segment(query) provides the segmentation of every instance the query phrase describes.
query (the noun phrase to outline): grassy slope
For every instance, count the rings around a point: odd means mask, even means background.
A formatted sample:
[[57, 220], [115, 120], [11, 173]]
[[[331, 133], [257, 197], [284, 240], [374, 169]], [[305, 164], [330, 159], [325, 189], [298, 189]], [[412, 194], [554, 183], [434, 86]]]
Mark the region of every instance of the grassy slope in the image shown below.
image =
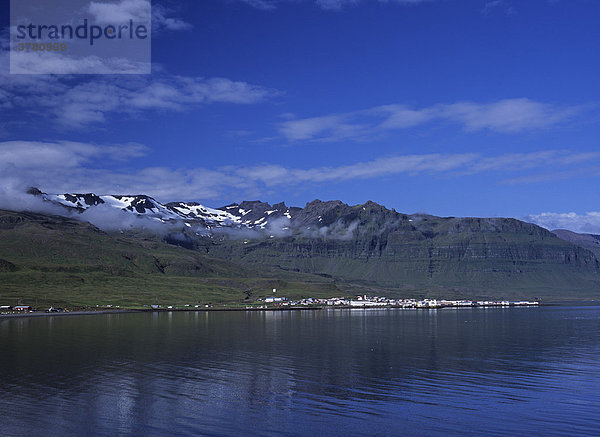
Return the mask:
[[339, 295], [340, 291], [329, 280], [316, 276], [282, 272], [267, 268], [255, 268], [209, 257], [195, 252], [148, 239], [135, 239], [105, 233], [90, 225], [59, 217], [0, 211], [0, 271], [0, 304], [65, 305], [90, 306], [110, 304], [133, 307], [148, 304], [182, 304], [238, 302], [269, 294], [274, 287], [282, 294], [291, 297], [314, 295]]

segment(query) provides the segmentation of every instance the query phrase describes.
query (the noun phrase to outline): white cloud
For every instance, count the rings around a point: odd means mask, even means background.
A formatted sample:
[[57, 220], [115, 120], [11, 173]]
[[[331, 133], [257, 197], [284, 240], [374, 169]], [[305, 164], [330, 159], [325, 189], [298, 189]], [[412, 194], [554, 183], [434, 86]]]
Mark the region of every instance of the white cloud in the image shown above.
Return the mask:
[[411, 108], [402, 104], [385, 105], [357, 111], [299, 119], [289, 119], [279, 124], [279, 133], [290, 141], [310, 140], [317, 141], [336, 141], [348, 139], [363, 139], [383, 132], [414, 127], [434, 121], [459, 124], [465, 131], [476, 131], [487, 130], [506, 133], [516, 133], [532, 130], [548, 128], [567, 122], [584, 110], [580, 106], [561, 106], [537, 102], [524, 98], [517, 98], [488, 103], [461, 102], [450, 104], [438, 104], [421, 108]]
[[385, 119], [379, 123], [378, 128], [383, 130], [402, 129], [408, 128], [422, 124], [432, 120], [436, 116], [434, 108], [412, 109], [404, 105], [385, 105], [372, 109], [370, 112], [374, 114], [378, 114]]
[[574, 212], [566, 213], [558, 213], [546, 212], [541, 214], [526, 216], [523, 220], [531, 222], [550, 230], [563, 229], [567, 229], [576, 232], [583, 233], [600, 234], [600, 212], [590, 212], [579, 214]]
[[85, 143], [66, 141], [53, 143], [47, 142], [17, 141], [0, 142], [0, 168], [12, 167], [25, 170], [32, 169], [57, 169], [61, 170], [80, 167], [90, 163], [94, 160], [100, 160], [107, 159], [111, 161], [122, 161], [145, 155], [146, 148], [139, 144], [129, 144], [106, 146], [101, 146]]
[[436, 109], [438, 118], [452, 121], [462, 124], [467, 131], [474, 131], [487, 129], [493, 131], [513, 133], [549, 127], [570, 119], [582, 109], [578, 107], [561, 107], [533, 101], [525, 98], [507, 99], [487, 104], [481, 104], [466, 102], [447, 105], [439, 105]]
[[482, 158], [468, 170], [473, 173], [477, 173], [487, 171], [492, 171], [515, 172], [538, 168], [567, 167], [574, 164], [590, 162], [600, 158], [600, 152], [586, 152], [576, 153], [566, 150], [545, 150], [535, 152], [506, 154], [494, 157]]
[[151, 76], [137, 76], [129, 77], [105, 75], [86, 78], [71, 76], [28, 76], [22, 75], [0, 76], [0, 96], [4, 97], [0, 106], [0, 114], [10, 108], [18, 109], [31, 113], [35, 111], [36, 115], [49, 116], [63, 125], [72, 128], [79, 128], [95, 123], [102, 123], [113, 114], [138, 114], [145, 111], [156, 110], [183, 111], [205, 104], [217, 103], [248, 104], [258, 103], [272, 96], [278, 95], [277, 91], [259, 86], [223, 78], [212, 78], [173, 76], [156, 74]]
[[188, 30], [194, 26], [180, 18], [169, 16], [175, 11], [157, 3], [150, 8], [150, 0], [121, 0], [110, 3], [93, 1], [87, 6], [87, 12], [92, 15], [95, 21], [101, 24], [110, 24], [126, 22], [132, 20], [135, 22], [147, 22], [152, 18], [152, 24], [153, 32], [160, 31], [164, 29], [173, 31]]
[[266, 165], [243, 168], [232, 169], [235, 174], [247, 180], [270, 186], [309, 183], [338, 182], [359, 179], [369, 179], [398, 174], [414, 175], [440, 173], [461, 169], [477, 160], [476, 154], [429, 154], [427, 155], [410, 155], [386, 157], [380, 158], [370, 161], [341, 166], [300, 169], [287, 168], [277, 165]]
[[[271, 10], [275, 9], [280, 5], [286, 3], [303, 1], [313, 3], [320, 8], [326, 10], [332, 10], [336, 11], [348, 6], [353, 6], [359, 4], [362, 0], [237, 0], [247, 4], [255, 8], [263, 10]], [[407, 5], [412, 5], [429, 2], [434, 0], [377, 0], [381, 3], [391, 3]]]
[[[525, 170], [546, 169], [550, 166], [554, 168], [571, 168], [579, 162], [567, 152], [544, 151], [517, 155], [512, 154], [493, 157], [470, 153], [460, 154], [432, 154], [389, 156], [345, 165], [296, 168], [272, 164], [244, 166], [230, 166], [213, 169], [201, 167], [197, 168], [137, 167], [134, 159], [145, 154], [146, 149], [138, 144], [112, 145], [102, 145], [71, 142], [40, 142], [12, 141], [0, 143], [0, 186], [23, 189], [29, 186], [37, 186], [46, 191], [54, 193], [69, 192], [95, 192], [99, 194], [149, 194], [163, 201], [184, 200], [203, 200], [230, 195], [236, 197], [249, 195], [256, 196], [275, 187], [291, 187], [311, 184], [338, 183], [346, 181], [373, 179], [398, 175], [414, 176], [448, 175], [463, 177], [468, 174], [481, 173], [502, 170], [502, 175], [512, 171], [522, 175]], [[544, 155], [549, 159], [538, 159]]]
[[150, 20], [151, 6], [149, 0], [122, 0], [114, 2], [100, 2], [92, 1], [88, 6], [87, 11], [94, 19], [97, 23], [104, 24], [110, 24], [127, 22], [132, 19], [135, 22], [146, 22]]
[[344, 138], [344, 131], [348, 132], [350, 130], [356, 132], [357, 129], [348, 129], [351, 125], [345, 122], [352, 117], [345, 115], [327, 115], [327, 116], [307, 118], [296, 120], [291, 120], [281, 123], [279, 130], [282, 135], [289, 140], [296, 141], [313, 139], [319, 137], [342, 139]]
[[212, 198], [224, 188], [243, 187], [244, 182], [234, 175], [229, 175], [223, 172], [200, 168], [194, 169], [173, 169], [162, 167], [150, 167], [135, 169], [131, 167], [131, 159], [145, 155], [146, 148], [138, 144], [110, 145], [102, 145], [71, 142], [45, 142], [12, 141], [0, 143], [0, 187], [13, 190], [23, 190], [30, 186], [37, 186], [53, 193], [76, 191], [101, 193], [150, 194], [164, 199], [195, 198]]

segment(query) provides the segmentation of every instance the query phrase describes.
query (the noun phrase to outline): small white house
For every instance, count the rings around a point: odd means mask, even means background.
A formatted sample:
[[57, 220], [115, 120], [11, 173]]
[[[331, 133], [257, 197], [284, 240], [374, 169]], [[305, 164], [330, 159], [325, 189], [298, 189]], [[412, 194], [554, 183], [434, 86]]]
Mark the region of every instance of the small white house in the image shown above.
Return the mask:
[[283, 302], [284, 301], [288, 299], [281, 297], [268, 297], [266, 298], [265, 299], [265, 303]]

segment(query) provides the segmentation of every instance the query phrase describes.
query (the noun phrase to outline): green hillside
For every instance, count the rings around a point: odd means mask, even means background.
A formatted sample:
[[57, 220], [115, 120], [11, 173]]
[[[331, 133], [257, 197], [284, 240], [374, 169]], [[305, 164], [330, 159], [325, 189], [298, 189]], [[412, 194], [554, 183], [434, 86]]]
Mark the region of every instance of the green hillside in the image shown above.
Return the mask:
[[88, 224], [61, 217], [38, 214], [0, 211], [0, 305], [21, 303], [39, 306], [90, 306], [111, 304], [126, 307], [138, 307], [151, 304], [245, 303], [253, 301], [256, 297], [272, 293], [274, 287], [282, 294], [292, 297], [316, 295], [340, 295], [331, 280], [320, 277], [279, 271], [275, 269], [244, 266], [160, 242], [153, 236], [134, 238], [106, 233]]

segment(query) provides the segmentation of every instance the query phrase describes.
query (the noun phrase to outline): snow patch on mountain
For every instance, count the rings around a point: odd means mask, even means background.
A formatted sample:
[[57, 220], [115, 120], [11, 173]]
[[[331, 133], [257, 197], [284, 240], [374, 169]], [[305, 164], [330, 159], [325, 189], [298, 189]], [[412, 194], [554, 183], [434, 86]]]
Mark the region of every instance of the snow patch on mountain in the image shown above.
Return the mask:
[[279, 225], [283, 217], [286, 230], [289, 229], [289, 222], [292, 217], [290, 211], [283, 203], [274, 206], [258, 201], [230, 205], [216, 209], [205, 206], [195, 202], [174, 202], [163, 204], [151, 197], [144, 195], [97, 195], [92, 193], [82, 194], [75, 193], [57, 194], [38, 193], [43, 199], [53, 204], [57, 204], [75, 212], [88, 214], [94, 209], [105, 211], [109, 208], [129, 213], [133, 216], [148, 218], [163, 223], [183, 222], [188, 228], [221, 229], [219, 228], [271, 230], [275, 224], [277, 234], [282, 230]]

